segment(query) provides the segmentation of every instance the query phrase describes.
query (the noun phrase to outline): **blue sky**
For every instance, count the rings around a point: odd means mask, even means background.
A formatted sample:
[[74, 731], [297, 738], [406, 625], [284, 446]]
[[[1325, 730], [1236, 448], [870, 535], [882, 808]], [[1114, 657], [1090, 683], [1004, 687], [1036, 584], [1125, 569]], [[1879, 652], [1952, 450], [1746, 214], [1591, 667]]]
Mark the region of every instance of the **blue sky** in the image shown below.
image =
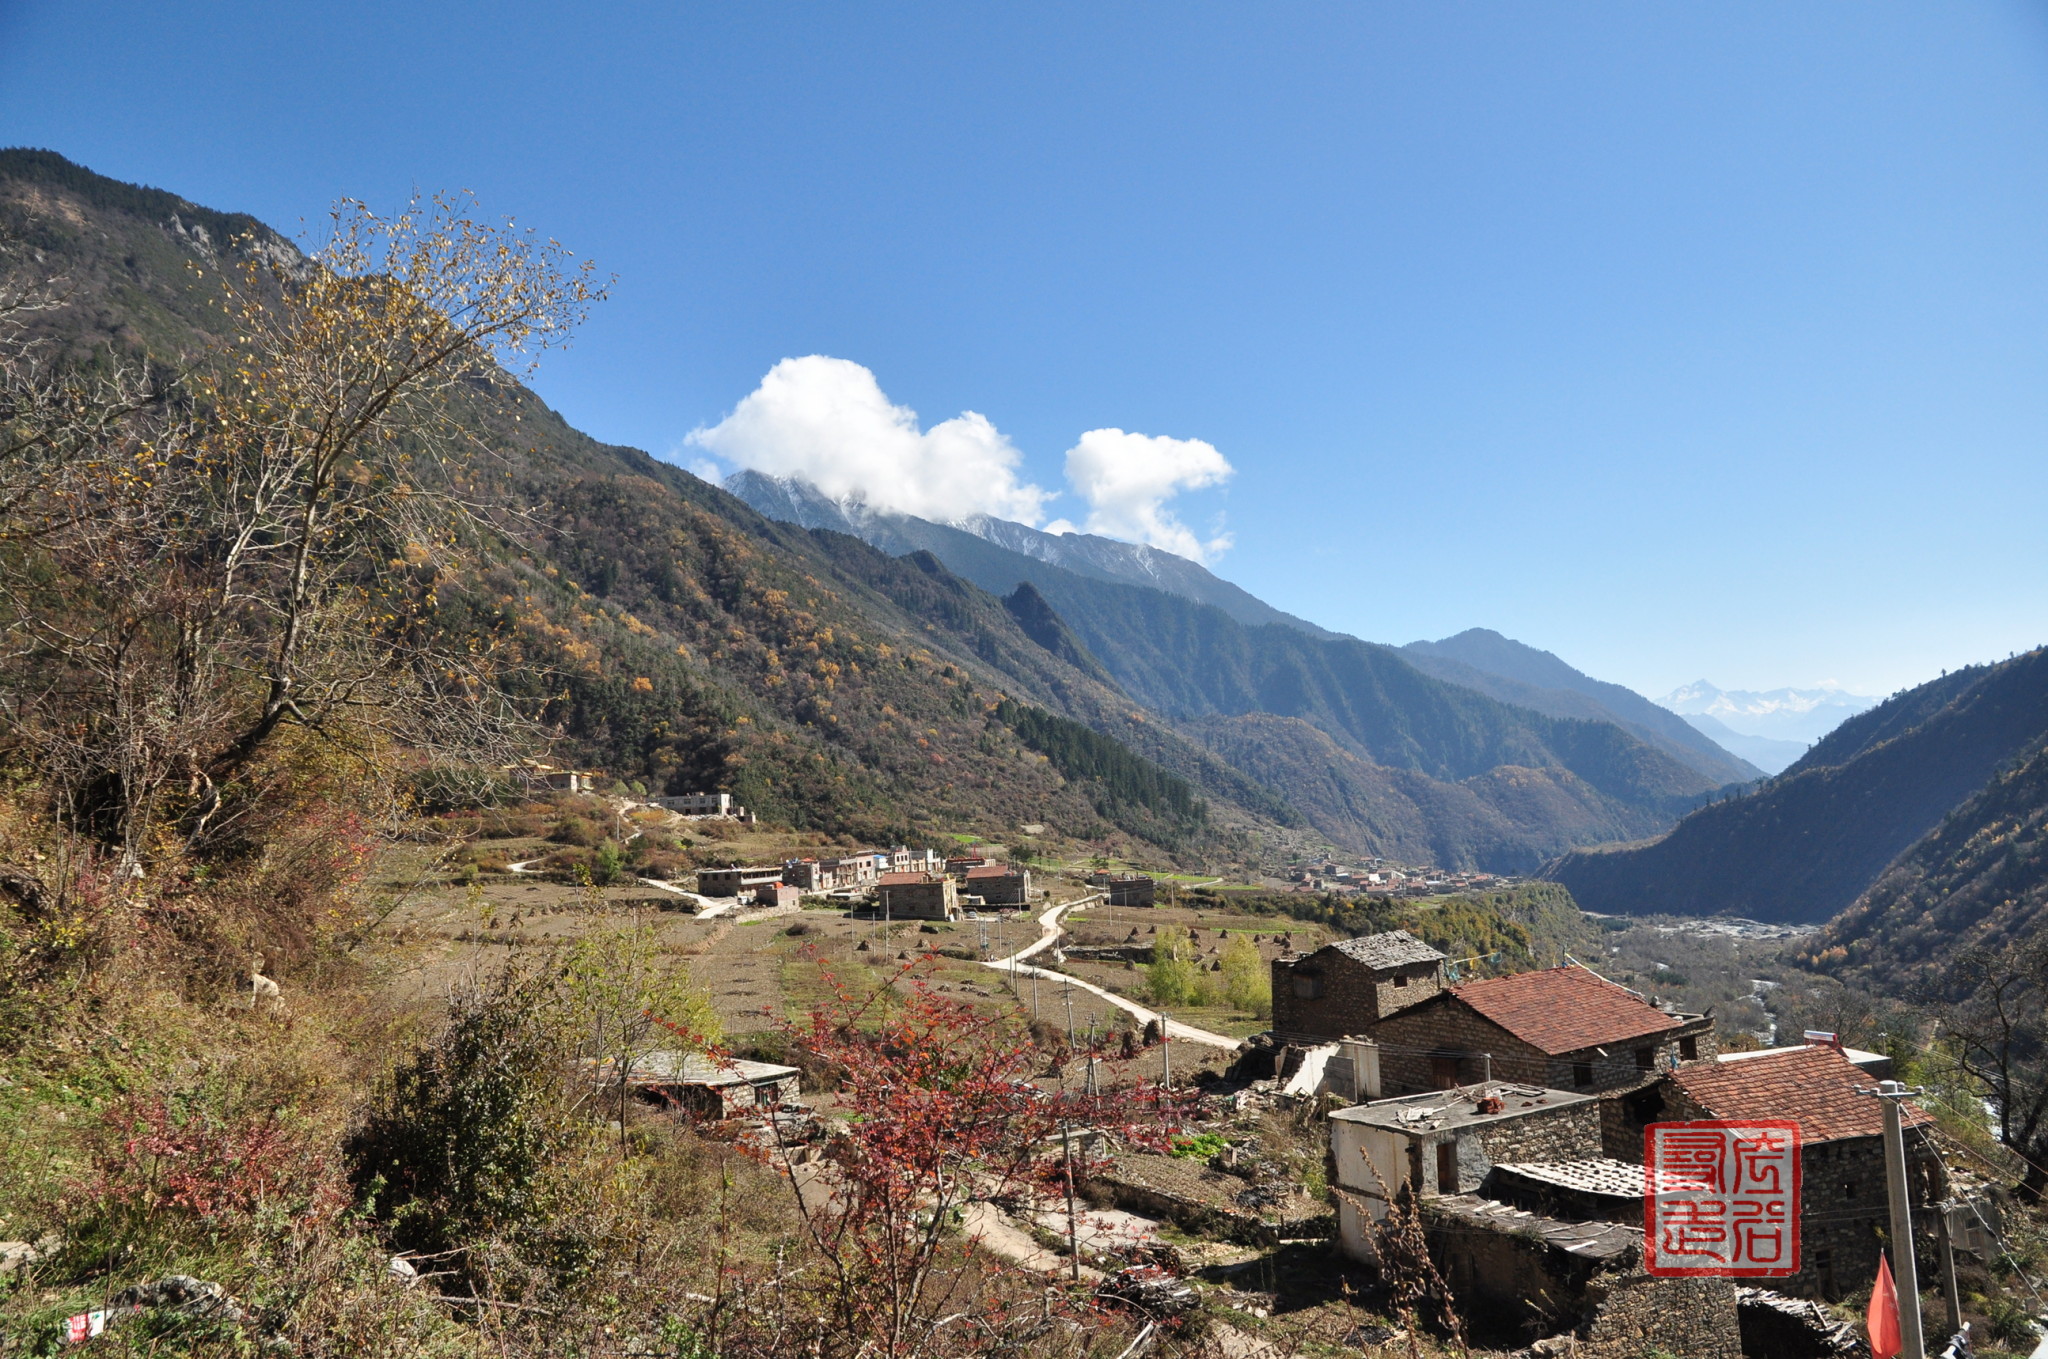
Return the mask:
[[100, 171], [295, 228], [343, 193], [395, 206], [411, 188], [465, 188], [618, 274], [613, 298], [536, 384], [579, 427], [688, 462], [714, 450], [685, 439], [724, 420], [781, 359], [831, 355], [930, 426], [976, 411], [1048, 518], [1083, 523], [1096, 506], [1069, 488], [1065, 460], [1091, 430], [1178, 441], [1094, 444], [1098, 471], [1128, 450], [1212, 448], [1234, 471], [1150, 508], [1220, 550], [1215, 569], [1285, 609], [1393, 643], [1488, 625], [1654, 695], [1697, 677], [1751, 689], [1832, 679], [1875, 694], [2048, 639], [2048, 21], [2038, 7], [1998, 4], [881, 6], [42, 4], [0, 1], [0, 143], [50, 146]]

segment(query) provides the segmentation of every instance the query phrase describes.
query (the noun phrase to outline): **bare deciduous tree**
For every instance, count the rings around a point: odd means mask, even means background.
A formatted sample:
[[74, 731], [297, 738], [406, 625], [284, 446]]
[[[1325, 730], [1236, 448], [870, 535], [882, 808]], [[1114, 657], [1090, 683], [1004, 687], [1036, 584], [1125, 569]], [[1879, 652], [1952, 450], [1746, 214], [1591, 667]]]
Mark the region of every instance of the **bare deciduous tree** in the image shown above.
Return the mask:
[[[460, 568], [480, 516], [461, 491], [460, 467], [476, 449], [473, 418], [514, 365], [561, 341], [603, 291], [558, 245], [469, 216], [466, 202], [438, 198], [385, 220], [357, 202], [336, 207], [327, 244], [310, 257], [259, 247], [220, 276], [220, 304], [234, 339], [175, 383], [113, 356], [89, 370], [61, 369], [18, 328], [0, 338], [0, 634], [5, 640], [0, 721], [20, 763], [44, 778], [67, 817], [137, 865], [163, 843], [203, 846], [230, 836], [269, 786], [298, 776], [323, 751], [371, 761], [394, 746], [485, 758], [509, 753], [522, 725], [491, 682], [488, 647], [442, 637], [435, 620], [436, 594]], [[16, 309], [38, 304], [33, 289], [17, 289]]]
[[1991, 1107], [1999, 1141], [2026, 1166], [2017, 1192], [2026, 1202], [2039, 1203], [2048, 1192], [2048, 939], [2034, 938], [1995, 952], [1981, 952], [1959, 960], [1955, 976], [1969, 987], [1967, 998], [1947, 1009], [1942, 1026], [1958, 1064], [1981, 1088]]

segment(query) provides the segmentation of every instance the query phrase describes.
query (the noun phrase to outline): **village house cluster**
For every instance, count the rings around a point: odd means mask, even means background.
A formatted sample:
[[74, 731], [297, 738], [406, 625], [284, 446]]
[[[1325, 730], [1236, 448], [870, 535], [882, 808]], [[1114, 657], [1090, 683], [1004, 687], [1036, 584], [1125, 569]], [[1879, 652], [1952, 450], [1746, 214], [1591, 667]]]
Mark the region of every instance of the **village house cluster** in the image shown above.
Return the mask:
[[[1402, 930], [1339, 942], [1272, 961], [1273, 1029], [1256, 1050], [1290, 1090], [1356, 1101], [1329, 1118], [1330, 1180], [1343, 1250], [1373, 1261], [1381, 1224], [1397, 1204], [1414, 1204], [1450, 1292], [1485, 1325], [1532, 1337], [1556, 1332], [1560, 1314], [1578, 1317], [1588, 1353], [1639, 1353], [1652, 1341], [1687, 1355], [1739, 1354], [1759, 1307], [1782, 1321], [1787, 1297], [1835, 1300], [1872, 1283], [1889, 1220], [1881, 1105], [1869, 1089], [1891, 1074], [1888, 1059], [1821, 1041], [1757, 1052], [1719, 1052], [1711, 1016], [1673, 1010], [1576, 964], [1460, 983], [1447, 977], [1445, 955]], [[1802, 1239], [1795, 1272], [1738, 1292], [1728, 1279], [1654, 1277], [1644, 1272], [1645, 1128], [1652, 1123], [1704, 1119], [1798, 1121]], [[1919, 1109], [1906, 1106], [1907, 1180], [1930, 1269], [1950, 1217], [1951, 1183]]]
[[735, 898], [759, 905], [788, 905], [807, 895], [837, 896], [851, 905], [870, 905], [875, 913], [889, 919], [949, 920], [961, 918], [968, 908], [1005, 909], [1023, 907], [1035, 898], [1030, 868], [971, 855], [942, 858], [935, 850], [899, 848], [830, 858], [793, 858], [781, 864], [702, 869], [697, 872], [697, 892], [704, 897]]
[[1423, 896], [1465, 891], [1478, 891], [1513, 885], [1517, 879], [1480, 872], [1405, 867], [1375, 857], [1349, 866], [1331, 860], [1289, 868], [1287, 878], [1296, 890], [1398, 896]]

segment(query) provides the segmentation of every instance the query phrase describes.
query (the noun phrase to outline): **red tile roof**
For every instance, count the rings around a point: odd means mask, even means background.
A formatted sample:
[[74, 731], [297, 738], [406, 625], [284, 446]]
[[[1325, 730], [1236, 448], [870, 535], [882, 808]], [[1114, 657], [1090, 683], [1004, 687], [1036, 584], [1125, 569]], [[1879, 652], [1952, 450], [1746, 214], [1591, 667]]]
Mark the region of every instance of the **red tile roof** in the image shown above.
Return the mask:
[[1010, 867], [1002, 865], [986, 865], [968, 869], [965, 875], [967, 879], [1015, 876], [1015, 871]]
[[909, 885], [924, 884], [941, 880], [938, 876], [918, 871], [904, 871], [881, 874], [876, 881], [877, 885]]
[[[1813, 1143], [1882, 1134], [1882, 1110], [1877, 1097], [1856, 1094], [1857, 1087], [1872, 1088], [1877, 1082], [1831, 1047], [1815, 1045], [1728, 1061], [1703, 1062], [1679, 1067], [1669, 1078], [1713, 1119], [1798, 1119], [1806, 1142]], [[1930, 1115], [1907, 1103], [1904, 1115], [1909, 1126], [1932, 1121]]]
[[1450, 988], [1451, 995], [1509, 1033], [1553, 1056], [1599, 1046], [1623, 1043], [1680, 1027], [1682, 1021], [1652, 1006], [1629, 991], [1579, 966], [1565, 966], [1461, 984]]

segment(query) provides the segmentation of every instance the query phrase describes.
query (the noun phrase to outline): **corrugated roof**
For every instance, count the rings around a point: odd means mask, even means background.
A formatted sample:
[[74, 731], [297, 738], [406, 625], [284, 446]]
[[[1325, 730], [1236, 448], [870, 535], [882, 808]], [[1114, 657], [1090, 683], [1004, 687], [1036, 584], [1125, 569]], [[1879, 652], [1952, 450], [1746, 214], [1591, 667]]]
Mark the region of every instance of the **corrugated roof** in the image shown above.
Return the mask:
[[1373, 968], [1389, 968], [1421, 963], [1442, 961], [1446, 955], [1402, 929], [1335, 942], [1330, 947]]
[[1564, 1162], [1500, 1163], [1495, 1169], [1514, 1174], [1531, 1181], [1570, 1190], [1624, 1198], [1642, 1198], [1645, 1194], [1645, 1168], [1638, 1164], [1602, 1158]]
[[[801, 1074], [798, 1068], [735, 1058], [713, 1058], [694, 1053], [682, 1054], [660, 1052], [643, 1055], [633, 1063], [629, 1079], [632, 1084], [682, 1084], [720, 1087], [774, 1081]], [[616, 1064], [605, 1069], [615, 1074]]]
[[1450, 994], [1508, 1032], [1553, 1056], [1655, 1035], [1680, 1027], [1682, 1021], [1582, 967], [1570, 965], [1461, 984], [1451, 988]]
[[[1773, 1052], [1735, 1063], [1706, 1062], [1682, 1066], [1669, 1077], [1690, 1099], [1715, 1119], [1797, 1119], [1808, 1143], [1881, 1135], [1883, 1127], [1881, 1102], [1874, 1096], [1857, 1094], [1857, 1087], [1871, 1088], [1873, 1078], [1830, 1047], [1816, 1045]], [[1931, 1116], [1909, 1103], [1904, 1111], [1909, 1126], [1931, 1121]]]

